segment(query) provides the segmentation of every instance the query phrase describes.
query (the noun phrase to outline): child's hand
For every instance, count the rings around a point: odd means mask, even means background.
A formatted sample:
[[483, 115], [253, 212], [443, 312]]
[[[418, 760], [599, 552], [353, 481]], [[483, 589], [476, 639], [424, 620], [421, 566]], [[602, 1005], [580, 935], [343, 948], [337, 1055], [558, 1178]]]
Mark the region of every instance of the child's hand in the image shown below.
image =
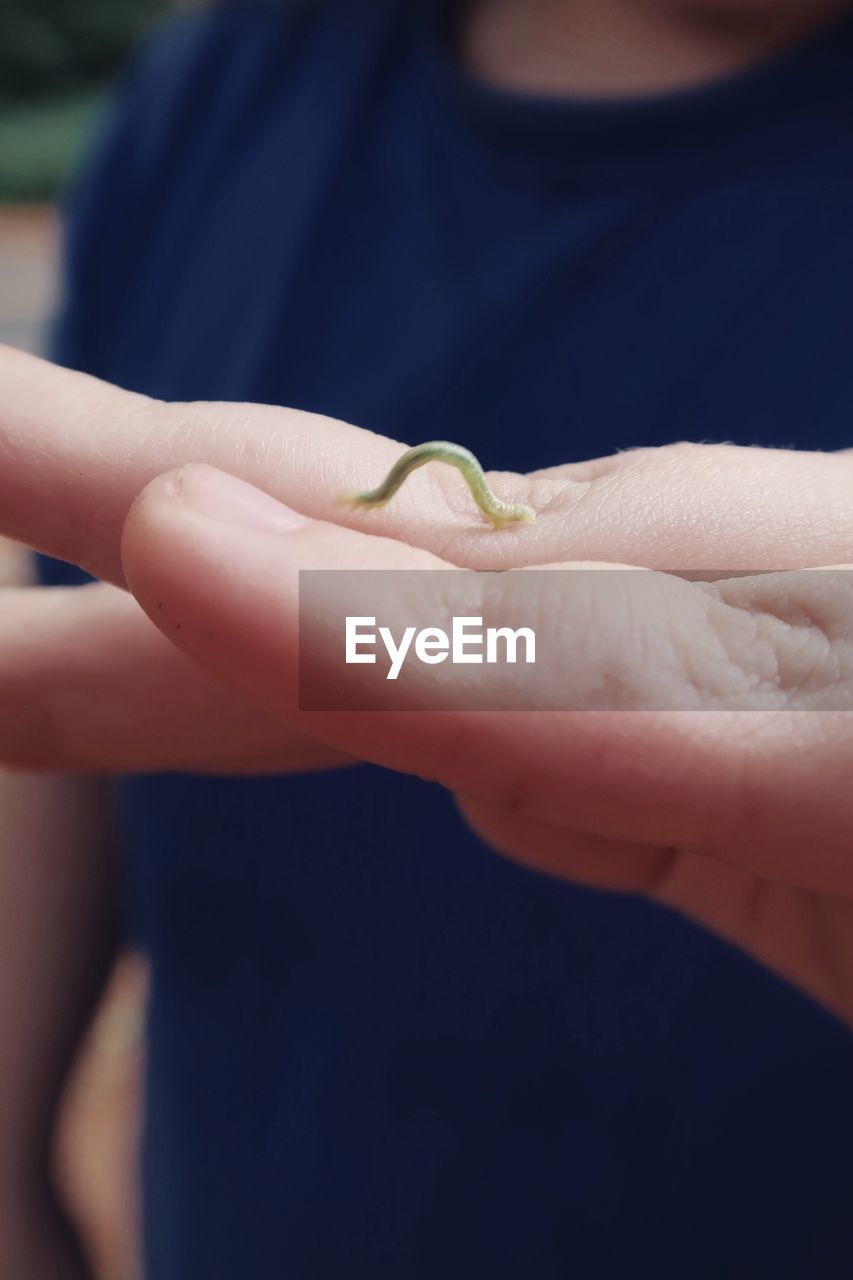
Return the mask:
[[254, 704], [176, 649], [147, 618], [131, 595], [111, 585], [98, 583], [81, 587], [38, 589], [4, 589], [0, 595], [0, 764], [24, 769], [107, 775], [178, 770], [192, 773], [259, 774], [324, 769], [349, 763], [344, 755], [287, 726], [274, 712]]
[[[412, 713], [301, 712], [298, 697], [297, 572], [305, 568], [577, 567], [579, 560], [720, 573], [849, 564], [853, 516], [853, 461], [851, 457], [691, 446], [645, 451], [528, 477], [497, 477], [496, 490], [537, 510], [535, 526], [494, 533], [471, 526], [465, 496], [443, 472], [415, 480], [387, 511], [343, 518], [334, 494], [384, 473], [400, 446], [346, 426], [280, 410], [237, 406], [160, 406], [15, 356], [5, 358], [10, 391], [1, 386], [0, 407], [0, 529], [129, 586], [151, 621], [175, 646], [273, 719], [333, 750], [431, 778], [459, 794], [466, 818], [499, 850], [550, 873], [622, 890], [646, 893], [732, 939], [846, 1016], [853, 1019], [853, 796], [853, 727], [847, 712], [828, 709], [853, 705], [853, 597], [844, 575], [781, 573], [749, 583], [735, 577], [712, 588], [668, 575], [620, 574], [624, 581], [656, 583], [620, 598], [600, 575], [569, 575], [577, 586], [554, 592], [544, 574], [534, 602], [539, 640], [563, 644], [568, 658], [560, 680], [537, 690], [537, 711], [464, 711], [459, 706], [488, 705], [488, 674], [483, 666], [457, 670], [450, 685], [412, 667], [404, 687], [429, 709]], [[312, 664], [340, 682], [339, 639], [319, 624], [312, 632]], [[63, 671], [63, 638], [52, 648], [49, 618], [29, 629], [42, 651], [36, 667]], [[115, 655], [107, 688], [119, 702], [139, 667]], [[661, 710], [659, 675], [664, 668], [692, 711]], [[489, 594], [490, 625], [500, 625], [507, 599], [499, 578]], [[343, 578], [341, 608], [358, 614], [358, 574]], [[441, 587], [412, 604], [430, 626], [441, 602]], [[218, 724], [213, 683], [201, 718], [211, 735]], [[618, 689], [620, 713], [601, 710], [600, 690]], [[0, 687], [0, 725], [15, 699], [5, 679]], [[97, 644], [97, 594], [93, 589], [89, 628]], [[225, 470], [262, 485], [266, 493], [227, 476]], [[7, 668], [8, 637], [0, 642], [0, 667]], [[181, 463], [208, 459], [223, 470]]]

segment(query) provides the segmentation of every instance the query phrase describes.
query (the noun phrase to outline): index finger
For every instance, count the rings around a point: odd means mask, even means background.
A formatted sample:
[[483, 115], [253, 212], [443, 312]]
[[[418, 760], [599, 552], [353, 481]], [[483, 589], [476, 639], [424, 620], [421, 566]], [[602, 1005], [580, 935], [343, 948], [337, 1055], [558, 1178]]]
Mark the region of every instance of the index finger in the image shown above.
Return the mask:
[[120, 553], [121, 529], [133, 500], [153, 477], [191, 462], [206, 462], [253, 484], [307, 516], [396, 538], [470, 568], [507, 568], [573, 559], [637, 564], [660, 569], [725, 571], [799, 567], [850, 561], [853, 524], [853, 459], [847, 456], [714, 446], [686, 446], [630, 452], [608, 459], [522, 476], [504, 473], [490, 477], [500, 497], [534, 507], [536, 524], [495, 531], [481, 523], [461, 476], [446, 467], [432, 466], [412, 477], [387, 509], [349, 512], [336, 503], [340, 490], [376, 486], [403, 451], [402, 444], [346, 423], [300, 410], [234, 403], [162, 403], [6, 348], [0, 348], [0, 532], [43, 552], [80, 565], [98, 577], [124, 585]]
[[[386, 510], [368, 512], [347, 510], [338, 503], [340, 492], [380, 481], [406, 446], [367, 430], [311, 412], [265, 405], [224, 402], [164, 403], [0, 346], [0, 532], [39, 551], [76, 564], [104, 580], [124, 585], [120, 554], [121, 529], [133, 500], [154, 477], [187, 463], [204, 461], [259, 487], [308, 516], [375, 532], [434, 550], [455, 541], [461, 550], [470, 543], [473, 558], [503, 563], [520, 536], [512, 531], [496, 532], [483, 524], [461, 475], [447, 467], [434, 467], [412, 479]], [[519, 500], [529, 489], [522, 476], [505, 475], [499, 485], [502, 497]]]

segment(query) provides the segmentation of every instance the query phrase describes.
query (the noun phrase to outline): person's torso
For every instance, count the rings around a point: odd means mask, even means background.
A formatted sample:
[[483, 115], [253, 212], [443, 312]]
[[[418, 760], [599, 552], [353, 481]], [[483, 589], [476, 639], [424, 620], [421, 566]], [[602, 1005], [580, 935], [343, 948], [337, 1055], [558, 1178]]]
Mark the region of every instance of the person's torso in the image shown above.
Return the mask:
[[[426, 783], [365, 767], [315, 776], [264, 779], [140, 778], [124, 785], [132, 906], [153, 967], [145, 1170], [147, 1256], [151, 1280], [298, 1277], [684, 1277], [833, 1277], [853, 1265], [851, 1045], [830, 1018], [723, 944], [644, 902], [596, 894], [529, 874], [491, 854], [461, 823], [450, 797]], [[813, 53], [814, 71], [784, 70], [638, 113], [513, 103], [460, 79], [401, 6], [377, 2], [319, 16], [245, 5], [188, 28], [148, 77], [134, 190], [105, 269], [95, 371], [153, 396], [278, 402], [345, 418], [410, 443], [442, 436], [473, 447], [486, 467], [526, 470], [677, 438], [837, 449], [849, 443], [853, 385], [848, 330], [853, 264], [853, 89], [844, 87], [836, 55]]]

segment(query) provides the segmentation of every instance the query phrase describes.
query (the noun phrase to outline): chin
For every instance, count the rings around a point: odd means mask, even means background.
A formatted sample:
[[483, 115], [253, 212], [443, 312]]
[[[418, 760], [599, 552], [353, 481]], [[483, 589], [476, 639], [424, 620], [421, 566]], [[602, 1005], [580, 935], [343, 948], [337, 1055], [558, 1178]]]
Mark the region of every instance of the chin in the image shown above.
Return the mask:
[[774, 13], [784, 13], [792, 16], [799, 15], [805, 18], [814, 15], [816, 9], [825, 11], [833, 9], [843, 9], [846, 5], [840, 0], [833, 4], [830, 0], [825, 0], [820, 4], [816, 4], [814, 0], [679, 0], [681, 7], [710, 15], [755, 15]]
[[[814, 0], [678, 0], [682, 8], [713, 16], [757, 15], [775, 13], [800, 14], [804, 18], [814, 13], [815, 7]], [[825, 2], [822, 7], [826, 10], [834, 6]], [[833, 7], [840, 8], [845, 7], [840, 2]]]

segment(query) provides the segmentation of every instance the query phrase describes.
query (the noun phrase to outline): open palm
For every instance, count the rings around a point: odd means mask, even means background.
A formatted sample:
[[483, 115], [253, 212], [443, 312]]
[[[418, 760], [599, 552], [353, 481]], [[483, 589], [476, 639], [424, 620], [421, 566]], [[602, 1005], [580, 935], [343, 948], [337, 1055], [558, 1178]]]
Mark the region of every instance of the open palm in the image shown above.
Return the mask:
[[[378, 482], [402, 446], [342, 423], [288, 410], [228, 404], [162, 405], [10, 352], [0, 357], [0, 532], [80, 565], [103, 581], [79, 591], [8, 591], [0, 620], [0, 756], [13, 765], [94, 772], [178, 769], [225, 772], [323, 768], [365, 759], [436, 780], [456, 793], [464, 816], [493, 847], [540, 870], [613, 889], [648, 894], [732, 940], [847, 1018], [853, 1018], [853, 800], [847, 780], [853, 763], [853, 592], [844, 573], [803, 573], [804, 569], [848, 565], [853, 527], [853, 461], [847, 457], [694, 445], [636, 452], [532, 475], [491, 477], [501, 497], [531, 504], [539, 515], [534, 527], [494, 532], [477, 525], [461, 478], [440, 468], [421, 472], [383, 512], [355, 514], [335, 505], [337, 491]], [[530, 598], [544, 638], [556, 639], [572, 657], [560, 681], [538, 688], [536, 708], [490, 711], [483, 668], [441, 682], [414, 669], [399, 688], [420, 710], [356, 711], [341, 702], [324, 711], [301, 709], [299, 694], [299, 570], [310, 569], [444, 570], [412, 605], [428, 626], [444, 591], [459, 594], [458, 568], [529, 571], [541, 565], [566, 570], [559, 593], [537, 574]], [[301, 618], [314, 669], [338, 681], [337, 650], [322, 619]], [[491, 581], [489, 618], [509, 617], [511, 573]], [[359, 613], [355, 572], [345, 575], [341, 607]], [[640, 566], [654, 573], [588, 574], [589, 566]]]

